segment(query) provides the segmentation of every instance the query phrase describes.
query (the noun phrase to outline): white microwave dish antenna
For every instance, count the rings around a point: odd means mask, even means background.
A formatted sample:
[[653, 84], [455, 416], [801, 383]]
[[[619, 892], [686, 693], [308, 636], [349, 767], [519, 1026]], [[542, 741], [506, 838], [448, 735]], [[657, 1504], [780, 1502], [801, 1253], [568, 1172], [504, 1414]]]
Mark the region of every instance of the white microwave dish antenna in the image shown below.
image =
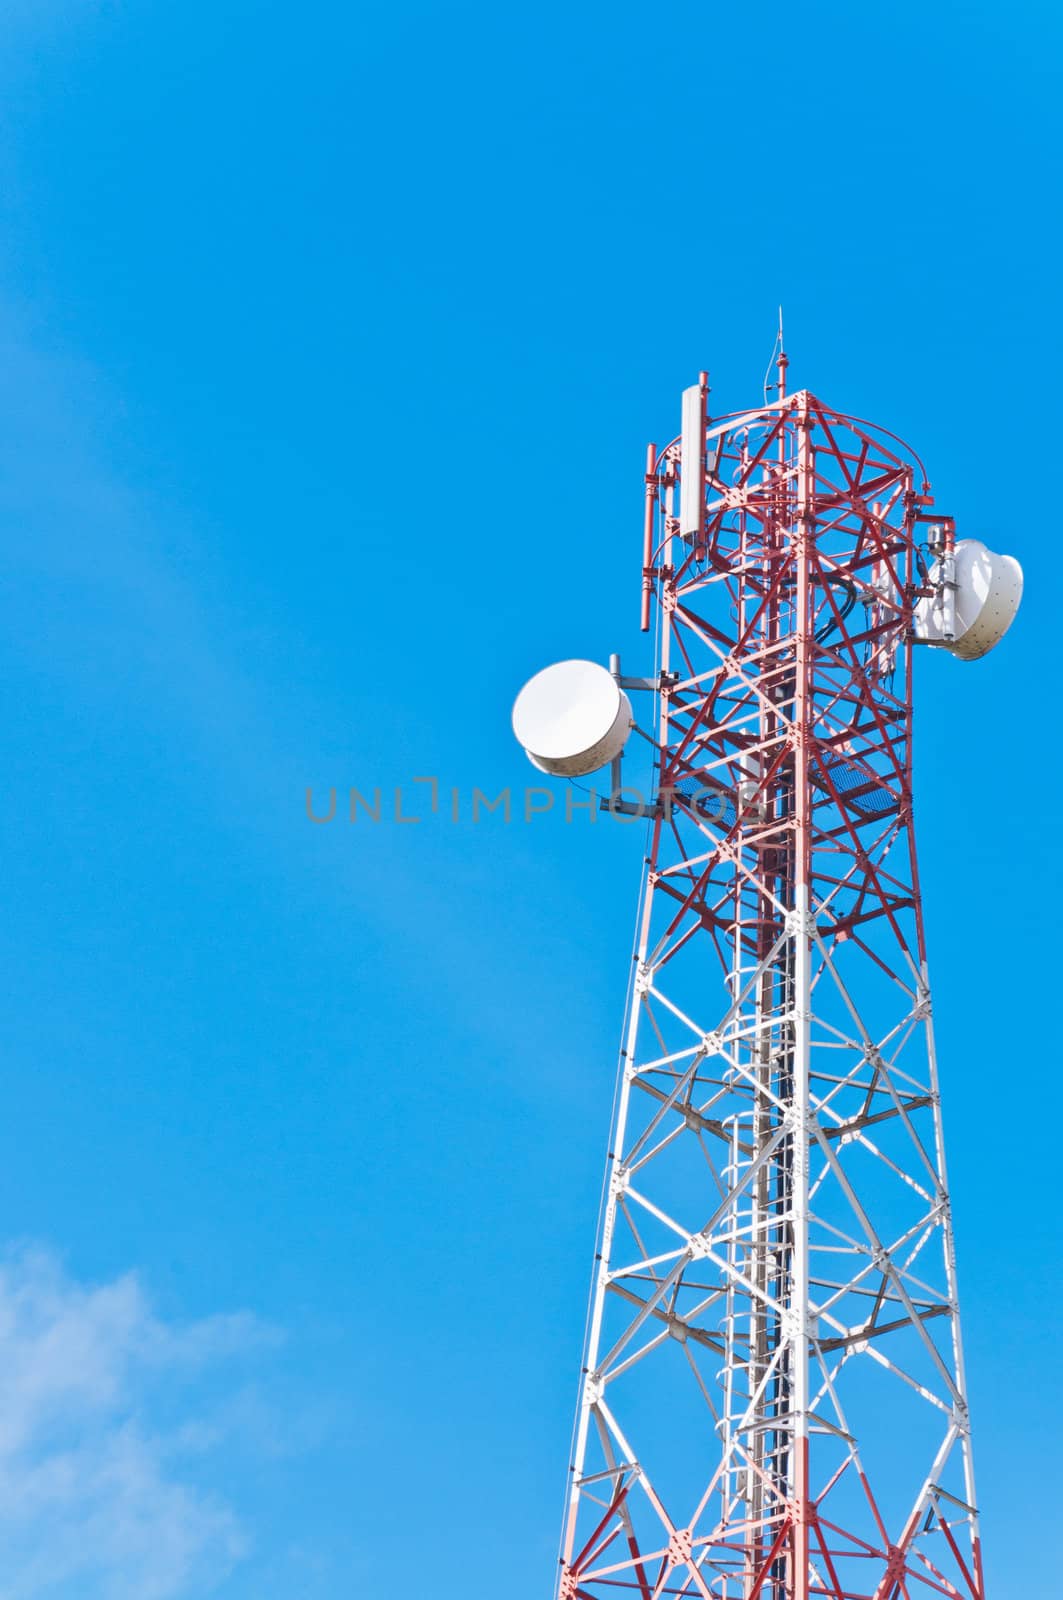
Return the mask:
[[621, 753], [634, 721], [629, 700], [609, 670], [591, 661], [576, 659], [555, 663], [533, 676], [518, 694], [512, 716], [514, 732], [532, 764], [547, 774], [564, 777], [584, 776], [609, 765]]
[[960, 659], [970, 661], [986, 655], [1002, 639], [1016, 616], [1023, 592], [1023, 572], [1015, 557], [998, 554], [977, 539], [963, 539], [954, 544], [952, 582], [948, 584], [944, 561], [939, 557], [929, 576], [936, 593], [919, 601], [915, 612], [916, 635], [930, 643], [940, 645]]

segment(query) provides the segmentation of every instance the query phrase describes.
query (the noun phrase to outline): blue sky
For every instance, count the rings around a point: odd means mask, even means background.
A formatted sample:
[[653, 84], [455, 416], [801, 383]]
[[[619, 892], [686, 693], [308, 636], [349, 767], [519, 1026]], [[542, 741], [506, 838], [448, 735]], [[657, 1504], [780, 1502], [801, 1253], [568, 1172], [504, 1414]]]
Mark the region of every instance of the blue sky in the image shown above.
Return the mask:
[[1058, 1054], [1052, 1005], [1057, 863], [1055, 478], [1058, 474], [1059, 14], [1046, 3], [709, 6], [262, 5], [261, 0], [12, 0], [0, 21], [0, 477], [4, 879], [0, 1219], [0, 1370], [26, 1375], [0, 1388], [0, 1600], [333, 1600], [333, 1596], [543, 1600], [552, 1578], [594, 1221], [641, 856], [639, 830], [538, 820], [309, 825], [305, 789], [393, 787], [429, 774], [466, 795], [528, 780], [508, 727], [510, 700], [530, 671], [564, 654], [647, 663], [637, 624], [643, 447], [678, 430], [678, 391], [707, 365], [719, 409], [757, 401], [781, 300], [796, 383], [910, 438], [961, 528], [1020, 556], [1028, 579], [1022, 618], [996, 655], [972, 668], [938, 657], [919, 662], [918, 806], [990, 1587], [996, 1600], [1050, 1589], [1023, 1463], [1058, 1502], [1058, 1221], [1050, 1086]]

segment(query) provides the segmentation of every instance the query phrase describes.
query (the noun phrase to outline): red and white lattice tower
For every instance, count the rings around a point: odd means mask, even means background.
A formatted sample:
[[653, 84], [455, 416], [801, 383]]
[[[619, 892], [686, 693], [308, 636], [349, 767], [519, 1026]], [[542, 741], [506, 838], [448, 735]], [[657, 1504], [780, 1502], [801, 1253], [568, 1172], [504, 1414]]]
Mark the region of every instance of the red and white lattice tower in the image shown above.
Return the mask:
[[894, 434], [833, 410], [807, 391], [786, 395], [783, 355], [777, 397], [757, 410], [709, 419], [706, 380], [685, 394], [683, 435], [648, 461], [643, 626], [655, 604], [659, 627], [655, 677], [616, 683], [652, 691], [657, 767], [637, 950], [609, 1158], [561, 1554], [559, 1600], [809, 1600], [985, 1599], [912, 805], [912, 645], [935, 642], [970, 658], [990, 648], [1014, 613], [1017, 565], [987, 554], [988, 588], [963, 575], [950, 519], [935, 514], [921, 462]]

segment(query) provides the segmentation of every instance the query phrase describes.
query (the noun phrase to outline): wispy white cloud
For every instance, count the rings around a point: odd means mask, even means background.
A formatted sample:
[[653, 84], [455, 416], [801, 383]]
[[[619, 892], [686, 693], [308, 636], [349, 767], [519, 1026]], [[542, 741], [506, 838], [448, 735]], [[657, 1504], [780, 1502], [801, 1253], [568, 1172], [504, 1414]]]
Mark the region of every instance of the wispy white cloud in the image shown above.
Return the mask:
[[[190, 1375], [274, 1337], [250, 1315], [212, 1317], [184, 1325], [165, 1321], [152, 1307], [134, 1273], [97, 1286], [78, 1283], [47, 1253], [36, 1249], [11, 1256], [0, 1267], [0, 1600], [177, 1600], [211, 1591], [247, 1552], [249, 1540], [232, 1508], [186, 1478], [188, 1457], [210, 1451], [218, 1434], [211, 1418], [196, 1415], [184, 1393]], [[160, 1393], [167, 1422], [163, 1429], [151, 1422]]]

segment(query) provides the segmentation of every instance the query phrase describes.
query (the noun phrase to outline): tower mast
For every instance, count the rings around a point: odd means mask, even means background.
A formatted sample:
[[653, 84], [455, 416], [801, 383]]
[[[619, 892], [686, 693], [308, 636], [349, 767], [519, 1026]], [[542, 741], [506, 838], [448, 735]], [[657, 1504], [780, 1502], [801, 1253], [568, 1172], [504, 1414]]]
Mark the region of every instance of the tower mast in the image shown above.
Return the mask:
[[[682, 436], [648, 458], [643, 587], [662, 620], [653, 680], [626, 680], [581, 661], [546, 670], [521, 694], [514, 723], [538, 767], [565, 775], [618, 761], [630, 708], [622, 688], [652, 688], [657, 767], [635, 978], [625, 1033], [561, 1550], [559, 1600], [813, 1600], [985, 1599], [912, 810], [912, 647], [935, 642], [968, 659], [992, 647], [1014, 615], [1022, 580], [1016, 563], [953, 537], [951, 521], [936, 516], [920, 460], [892, 434], [828, 407], [807, 389], [788, 395], [780, 326], [776, 398], [755, 410], [710, 419], [706, 375], [684, 396]], [[553, 744], [557, 693], [584, 696], [579, 753]]]

